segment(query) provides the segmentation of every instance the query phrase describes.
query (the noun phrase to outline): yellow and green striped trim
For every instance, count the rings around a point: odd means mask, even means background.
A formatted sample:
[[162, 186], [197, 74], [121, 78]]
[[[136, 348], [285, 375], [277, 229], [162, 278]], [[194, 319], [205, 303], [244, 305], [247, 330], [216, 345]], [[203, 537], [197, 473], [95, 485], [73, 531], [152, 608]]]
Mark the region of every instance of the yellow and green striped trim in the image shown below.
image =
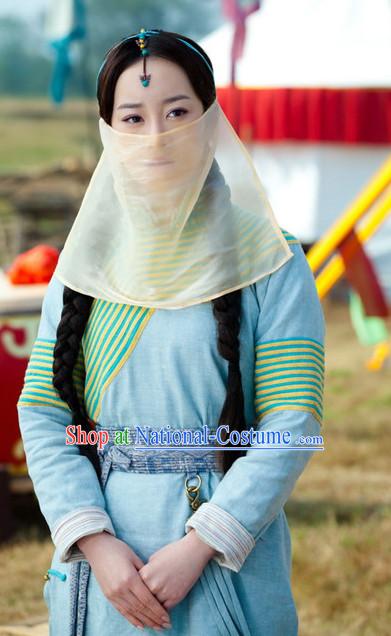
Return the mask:
[[[78, 360], [73, 372], [73, 379], [79, 399], [84, 401], [88, 416], [96, 422], [99, 417], [104, 393], [130, 356], [155, 309], [115, 303], [99, 299], [94, 299], [86, 329], [82, 339]], [[52, 383], [53, 352], [55, 340], [36, 339], [26, 371], [24, 386], [18, 402], [18, 406], [56, 406], [69, 411], [68, 405], [60, 399]]]
[[301, 244], [301, 242], [293, 235], [284, 229], [280, 227], [280, 229], [286, 241], [290, 244]]
[[90, 418], [97, 422], [101, 411], [102, 400], [104, 393], [132, 353], [155, 309], [139, 306], [115, 303], [100, 299], [94, 299], [87, 327], [83, 336], [83, 346], [86, 372], [85, 389], [85, 401], [87, 412]]
[[255, 388], [254, 403], [257, 421], [270, 412], [281, 410], [301, 410], [310, 412], [321, 424], [323, 419], [324, 358], [324, 345], [314, 339], [308, 338], [297, 338], [293, 339], [286, 339], [272, 340], [256, 345], [255, 350], [255, 363], [254, 380]]
[[[52, 382], [53, 376], [53, 353], [56, 340], [37, 338], [33, 347], [26, 370], [23, 387], [16, 406], [54, 406], [69, 411], [69, 407], [59, 396]], [[79, 400], [83, 400], [84, 384], [84, 365], [82, 348], [80, 347], [77, 361], [73, 373], [73, 379], [75, 387]]]

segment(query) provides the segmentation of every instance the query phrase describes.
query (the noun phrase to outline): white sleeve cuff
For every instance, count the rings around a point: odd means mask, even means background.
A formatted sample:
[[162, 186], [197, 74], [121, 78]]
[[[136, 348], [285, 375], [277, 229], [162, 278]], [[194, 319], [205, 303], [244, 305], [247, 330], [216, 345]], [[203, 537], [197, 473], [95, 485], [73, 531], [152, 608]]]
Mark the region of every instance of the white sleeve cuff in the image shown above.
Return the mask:
[[242, 566], [246, 558], [255, 545], [255, 541], [253, 537], [241, 523], [229, 513], [217, 505], [210, 502], [203, 503], [187, 521], [185, 525], [185, 532], [188, 533], [192, 527], [195, 529], [201, 539], [220, 553], [213, 557], [220, 565], [238, 572]]
[[76, 541], [81, 537], [100, 532], [106, 531], [115, 536], [115, 532], [110, 518], [104, 509], [92, 506], [73, 511], [60, 519], [56, 524], [51, 534], [52, 540], [59, 552], [59, 561], [65, 563], [86, 560], [84, 553], [77, 546]]

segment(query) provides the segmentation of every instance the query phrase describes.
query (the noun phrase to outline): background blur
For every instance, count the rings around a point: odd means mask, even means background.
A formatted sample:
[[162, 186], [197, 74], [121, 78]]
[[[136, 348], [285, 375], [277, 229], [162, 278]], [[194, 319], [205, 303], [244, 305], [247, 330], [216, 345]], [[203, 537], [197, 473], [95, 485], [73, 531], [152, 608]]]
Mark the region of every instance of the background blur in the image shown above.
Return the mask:
[[168, 3], [153, 0], [29, 0], [0, 0], [0, 398], [2, 402], [0, 469], [0, 636], [33, 634], [48, 635], [46, 609], [42, 596], [43, 577], [50, 563], [53, 545], [29, 480], [17, 422], [16, 403], [37, 329], [46, 286], [101, 152], [95, 85], [97, 72], [108, 49], [121, 38], [142, 28], [160, 28], [186, 34], [201, 44], [212, 60], [220, 104], [247, 148], [270, 199], [279, 225], [299, 238], [314, 274], [327, 322], [324, 439], [325, 452], [315, 453], [285, 507], [292, 533], [293, 585], [302, 636], [377, 636], [390, 634], [391, 614], [391, 335], [391, 0], [197, 0], [172, 0]]

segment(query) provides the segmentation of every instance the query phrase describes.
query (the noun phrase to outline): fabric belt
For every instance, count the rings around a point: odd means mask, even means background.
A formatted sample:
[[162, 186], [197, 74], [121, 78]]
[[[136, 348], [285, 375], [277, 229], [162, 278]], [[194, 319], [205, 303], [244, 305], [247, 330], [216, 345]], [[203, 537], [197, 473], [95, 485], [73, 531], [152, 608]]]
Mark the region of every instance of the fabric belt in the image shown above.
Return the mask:
[[[98, 425], [94, 428], [99, 432], [105, 431], [108, 435], [108, 442], [98, 451], [102, 472], [102, 479], [105, 483], [107, 469], [120, 470], [128, 472], [152, 473], [169, 472], [186, 472], [188, 477], [202, 471], [212, 471], [221, 472], [220, 464], [216, 450], [209, 450], [201, 445], [194, 450], [172, 444], [168, 447], [149, 446], [140, 442], [134, 429], [128, 431], [129, 444], [115, 444], [115, 437], [119, 430], [104, 428]], [[209, 429], [212, 433], [216, 431]]]
[[[94, 427], [96, 431], [108, 431], [108, 441], [98, 452], [101, 469], [101, 486], [103, 492], [111, 469], [126, 472], [153, 473], [166, 472], [182, 472], [184, 476], [184, 494], [189, 499], [189, 517], [202, 502], [199, 498], [200, 473], [212, 471], [222, 473], [218, 451], [205, 449], [201, 445], [194, 450], [171, 446], [170, 448], [151, 447], [140, 449], [141, 443], [134, 449], [135, 432], [132, 428], [128, 433], [131, 444], [115, 444], [116, 429], [106, 428], [97, 423]], [[251, 636], [238, 596], [232, 581], [232, 572], [211, 559], [205, 567], [199, 580], [202, 586], [221, 636]], [[91, 570], [88, 560], [71, 563], [70, 574], [70, 623], [69, 636], [84, 636], [87, 605], [87, 588]], [[189, 480], [198, 479], [198, 484], [190, 485]], [[213, 433], [214, 429], [208, 429]]]

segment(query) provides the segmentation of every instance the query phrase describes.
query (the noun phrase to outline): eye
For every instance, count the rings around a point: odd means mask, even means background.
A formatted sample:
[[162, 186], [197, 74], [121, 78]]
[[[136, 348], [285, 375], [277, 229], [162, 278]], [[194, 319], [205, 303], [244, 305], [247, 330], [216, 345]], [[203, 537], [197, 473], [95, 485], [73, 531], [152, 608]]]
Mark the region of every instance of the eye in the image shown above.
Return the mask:
[[[127, 122], [131, 120], [132, 119], [137, 118], [141, 119], [141, 117], [137, 115], [132, 115], [128, 116], [129, 117], [123, 119], [123, 121]], [[139, 123], [137, 122], [131, 122], [134, 123]]]
[[[139, 123], [142, 118], [138, 115], [130, 115], [121, 121], [130, 122], [134, 124], [135, 124]], [[174, 113], [180, 113], [179, 117], [180, 116], [187, 113], [188, 112], [186, 109], [182, 108], [178, 108], [173, 110], [168, 114], [168, 118], [177, 118], [177, 116], [173, 117], [169, 117], [171, 115]], [[137, 119], [139, 121], [134, 121]]]
[[178, 113], [178, 112], [186, 114], [188, 111], [186, 109], [182, 108], [178, 108], [176, 109], [175, 109], [168, 114], [170, 115], [172, 113]]

